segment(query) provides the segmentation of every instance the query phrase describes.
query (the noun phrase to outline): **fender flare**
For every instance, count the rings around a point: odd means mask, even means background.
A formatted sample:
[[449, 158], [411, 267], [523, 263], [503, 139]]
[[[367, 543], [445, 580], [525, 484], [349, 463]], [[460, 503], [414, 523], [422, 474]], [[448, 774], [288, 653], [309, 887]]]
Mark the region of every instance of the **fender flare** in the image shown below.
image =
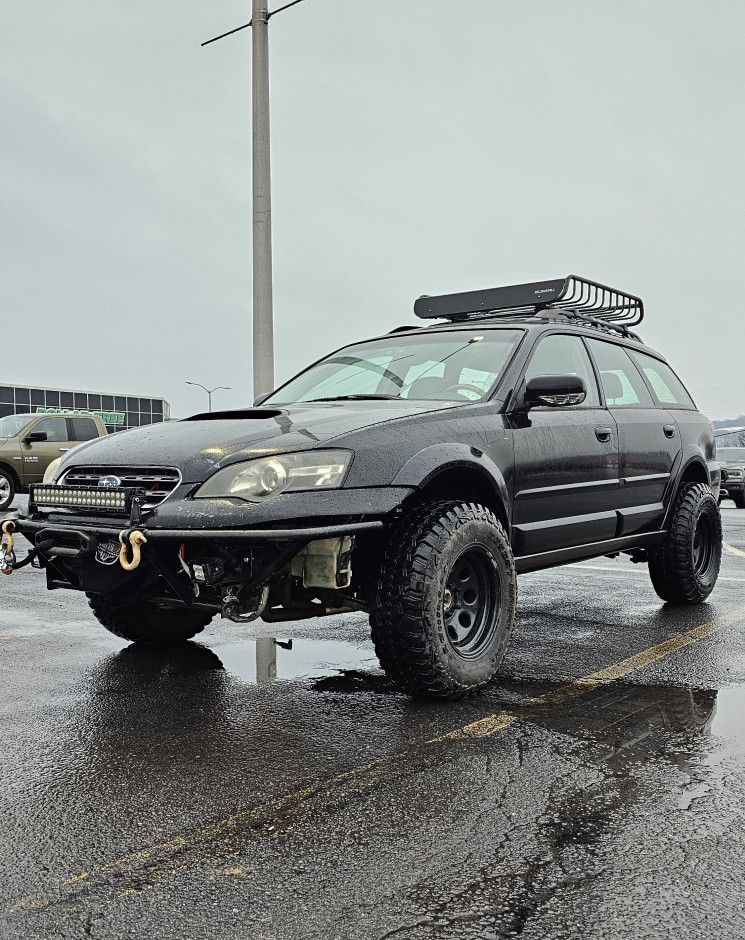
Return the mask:
[[501, 470], [488, 455], [477, 449], [465, 444], [448, 443], [430, 445], [411, 457], [400, 469], [392, 481], [392, 486], [407, 486], [421, 489], [443, 472], [461, 467], [476, 471], [492, 486], [495, 496], [502, 505], [507, 523], [511, 526], [511, 506], [507, 485]]
[[711, 479], [708, 462], [704, 453], [697, 445], [691, 444], [684, 447], [678, 454], [672, 468], [669, 496], [662, 527], [668, 528], [672, 508], [683, 477], [687, 469], [693, 464], [698, 464], [702, 469], [710, 485]]

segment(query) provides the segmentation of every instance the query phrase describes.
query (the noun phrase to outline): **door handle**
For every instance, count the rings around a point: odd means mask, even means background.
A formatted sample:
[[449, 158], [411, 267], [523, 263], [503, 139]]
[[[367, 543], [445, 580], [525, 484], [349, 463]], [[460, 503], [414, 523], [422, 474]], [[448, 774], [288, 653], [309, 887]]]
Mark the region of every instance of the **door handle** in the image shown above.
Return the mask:
[[63, 447], [59, 448], [60, 453], [61, 452], [65, 452], [70, 450], [72, 448], [66, 447]]
[[676, 429], [675, 425], [664, 425], [663, 430], [666, 437], [671, 438], [675, 436]]
[[609, 427], [597, 427], [595, 430], [595, 434], [598, 441], [605, 443], [611, 441], [612, 429]]

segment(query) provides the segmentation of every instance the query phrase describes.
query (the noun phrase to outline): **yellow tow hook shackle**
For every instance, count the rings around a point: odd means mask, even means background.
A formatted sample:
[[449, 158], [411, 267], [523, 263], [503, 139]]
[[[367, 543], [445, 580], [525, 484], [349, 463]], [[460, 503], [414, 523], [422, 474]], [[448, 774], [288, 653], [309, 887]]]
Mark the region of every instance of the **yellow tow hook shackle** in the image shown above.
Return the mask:
[[14, 544], [14, 538], [13, 533], [16, 528], [14, 520], [6, 520], [1, 527], [3, 536], [5, 540], [5, 545], [3, 546], [3, 538], [0, 536], [0, 570], [4, 574], [11, 574], [15, 563]]
[[[140, 546], [147, 543], [147, 539], [141, 531], [135, 530], [128, 534], [126, 530], [122, 530], [119, 535], [120, 546], [119, 560], [122, 568], [127, 571], [133, 571], [139, 566], [141, 559], [141, 555]], [[128, 548], [131, 547], [132, 553], [132, 558], [131, 563], [128, 559]]]

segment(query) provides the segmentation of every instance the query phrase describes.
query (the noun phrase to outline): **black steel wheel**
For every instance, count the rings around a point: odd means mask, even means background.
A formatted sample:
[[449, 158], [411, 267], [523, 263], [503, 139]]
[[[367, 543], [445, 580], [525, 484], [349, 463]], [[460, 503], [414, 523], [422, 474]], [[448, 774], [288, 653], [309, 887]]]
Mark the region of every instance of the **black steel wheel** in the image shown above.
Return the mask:
[[104, 594], [86, 593], [89, 605], [97, 619], [108, 631], [123, 639], [148, 646], [166, 647], [184, 643], [200, 632], [208, 625], [212, 618], [209, 613], [183, 608], [162, 607], [152, 602], [115, 602], [108, 599]]
[[649, 553], [649, 568], [651, 580], [656, 592], [663, 600], [674, 603], [697, 604], [706, 600], [716, 584], [722, 557], [722, 531], [719, 507], [709, 487], [700, 483], [689, 483], [682, 486], [677, 494], [671, 515], [669, 533], [663, 545]]
[[392, 531], [385, 550], [371, 612], [372, 637], [382, 667], [407, 691], [416, 696], [453, 699], [470, 694], [492, 681], [504, 657], [514, 625], [517, 591], [515, 568], [508, 540], [496, 515], [481, 505], [449, 501], [426, 504], [409, 510]]
[[16, 493], [16, 486], [14, 478], [10, 472], [0, 467], [0, 511], [8, 509], [12, 503]]
[[466, 550], [456, 560], [447, 578], [443, 598], [443, 613], [447, 638], [453, 651], [465, 659], [478, 658], [489, 646], [498, 621], [500, 600], [499, 575], [494, 566], [492, 556], [479, 545]]

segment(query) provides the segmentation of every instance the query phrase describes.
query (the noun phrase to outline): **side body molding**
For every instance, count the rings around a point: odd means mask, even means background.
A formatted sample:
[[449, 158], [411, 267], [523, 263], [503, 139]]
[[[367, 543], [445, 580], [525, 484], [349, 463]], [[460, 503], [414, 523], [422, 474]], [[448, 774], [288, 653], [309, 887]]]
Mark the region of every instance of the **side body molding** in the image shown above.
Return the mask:
[[494, 461], [486, 454], [465, 444], [449, 443], [432, 445], [423, 449], [409, 459], [401, 468], [392, 482], [392, 486], [410, 486], [421, 489], [443, 472], [461, 468], [477, 472], [491, 487], [495, 496], [502, 504], [509, 528], [511, 527], [512, 509], [507, 483], [503, 473]]

